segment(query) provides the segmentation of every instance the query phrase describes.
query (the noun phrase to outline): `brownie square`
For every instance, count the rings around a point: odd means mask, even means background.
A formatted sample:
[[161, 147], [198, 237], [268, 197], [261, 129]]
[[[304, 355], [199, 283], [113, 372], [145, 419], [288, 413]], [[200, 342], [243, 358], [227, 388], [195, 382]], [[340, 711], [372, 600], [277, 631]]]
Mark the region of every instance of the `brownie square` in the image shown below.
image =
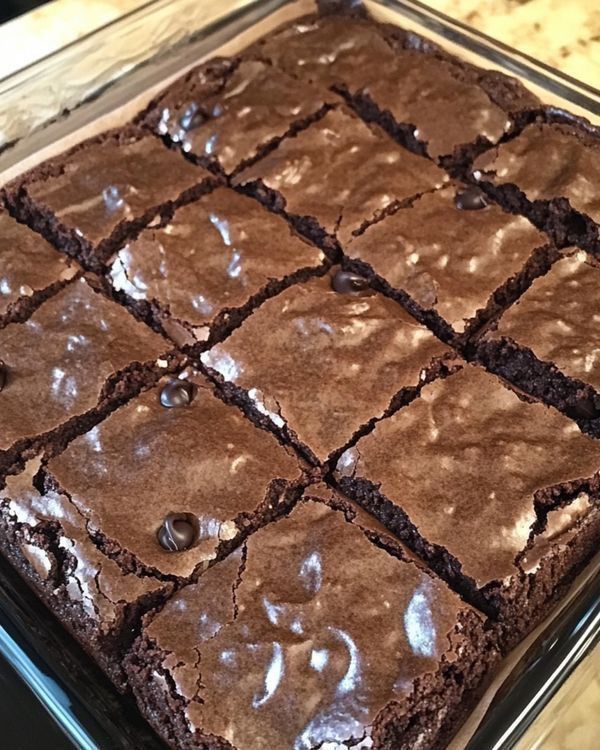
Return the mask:
[[253, 161], [287, 134], [293, 133], [323, 111], [326, 103], [337, 98], [326, 90], [300, 82], [260, 60], [243, 59], [224, 66], [217, 74], [212, 68], [207, 72], [206, 65], [199, 67], [171, 86], [150, 108], [146, 120], [159, 135], [166, 136], [201, 163], [208, 165], [217, 165], [228, 174]]
[[3, 376], [0, 391], [0, 467], [10, 450], [33, 449], [53, 431], [68, 429], [71, 420], [126, 396], [128, 387], [116, 377], [129, 371], [136, 381], [143, 373], [140, 363], [154, 366], [154, 360], [169, 349], [168, 341], [137, 321], [124, 309], [92, 289], [85, 279], [77, 279], [45, 302], [25, 322], [10, 324], [0, 331], [0, 362]]
[[380, 77], [385, 69], [394, 63], [395, 53], [384, 32], [384, 27], [378, 26], [371, 21], [363, 18], [331, 15], [323, 17], [303, 18], [276, 31], [255, 43], [257, 54], [269, 60], [275, 65], [295, 77], [328, 87], [350, 81], [356, 87], [362, 87], [374, 78]]
[[379, 750], [443, 747], [496, 656], [481, 616], [465, 604], [438, 579], [402, 555], [401, 548], [393, 555], [375, 544], [339, 510], [307, 498], [285, 518], [250, 535], [243, 548], [212, 568], [193, 585], [179, 591], [158, 614], [148, 616], [127, 664], [128, 676], [142, 711], [170, 744], [179, 748], [276, 748], [367, 747]]
[[[526, 402], [493, 376], [470, 364], [456, 373], [424, 386], [418, 398], [389, 418], [378, 423], [373, 431], [339, 458], [338, 471], [340, 486], [381, 520], [469, 600], [503, 621], [505, 640], [512, 645], [540, 620], [562, 585], [595, 552], [600, 536], [600, 510], [598, 506], [598, 442], [582, 434], [573, 422], [539, 403]], [[534, 566], [526, 561], [535, 558], [540, 540], [546, 551]], [[554, 526], [552, 535], [544, 535], [550, 521]]]
[[77, 265], [67, 257], [56, 251], [48, 242], [25, 226], [18, 223], [5, 212], [0, 209], [0, 329], [9, 323], [25, 319], [40, 304], [75, 276], [78, 271]]
[[109, 270], [113, 287], [125, 293], [127, 303], [141, 315], [147, 316], [180, 343], [208, 339], [210, 334], [220, 336], [236, 325], [262, 300], [321, 267], [324, 256], [320, 250], [295, 234], [283, 219], [267, 211], [255, 201], [226, 188], [219, 188], [197, 201], [180, 208], [160, 226], [147, 228], [135, 239], [119, 250]]
[[236, 177], [236, 184], [252, 189], [261, 197], [261, 187], [276, 194], [275, 205], [291, 216], [309, 217], [330, 235], [335, 235], [344, 244], [365, 224], [409, 198], [441, 186], [447, 179], [446, 175], [431, 162], [400, 147], [375, 126], [368, 125], [343, 108], [332, 111], [293, 138], [285, 139], [278, 148]]
[[426, 328], [413, 319], [395, 302], [369, 288], [355, 289], [352, 285], [354, 278], [340, 270], [293, 286], [266, 302], [223, 342], [201, 354], [201, 360], [220, 380], [228, 396], [264, 425], [289, 439], [313, 461], [322, 461], [344, 446], [361, 427], [387, 410], [394, 395], [406, 388], [411, 394], [421, 382], [422, 374], [434, 357], [441, 357], [448, 351]]
[[597, 189], [597, 177], [600, 170], [600, 139], [596, 136], [558, 124], [548, 123], [536, 123], [528, 126], [516, 137], [481, 155], [474, 163], [475, 175], [484, 182], [497, 186], [507, 185], [514, 186], [525, 195], [529, 201], [566, 198], [573, 209], [587, 215], [596, 223], [600, 223], [600, 200]]
[[494, 330], [485, 335], [488, 340], [507, 338], [532, 350], [539, 359], [555, 365], [566, 375], [588, 383], [600, 393], [600, 336], [599, 332], [600, 312], [600, 265], [583, 251], [571, 251], [555, 263], [546, 275], [536, 279], [521, 299], [504, 313]]
[[104, 261], [128, 235], [144, 226], [156, 213], [160, 207], [202, 192], [202, 182], [209, 176], [208, 172], [186, 160], [182, 155], [165, 147], [160, 139], [147, 135], [143, 136], [135, 129], [109, 132], [79, 144], [70, 151], [37, 168], [9, 191], [8, 200], [19, 218], [51, 239], [56, 246], [77, 257], [96, 269], [100, 261]]
[[393, 290], [405, 291], [423, 310], [434, 310], [459, 333], [488, 317], [513, 300], [533, 276], [548, 269], [547, 252], [540, 251], [526, 267], [535, 249], [545, 244], [546, 239], [525, 217], [508, 214], [495, 205], [489, 205], [480, 191], [452, 186], [424, 195], [407, 207], [399, 210], [370, 227], [346, 245], [346, 255], [359, 263], [349, 264], [370, 275], [375, 274]]
[[246, 533], [276, 516], [292, 499], [302, 470], [298, 460], [267, 433], [254, 427], [239, 411], [216, 398], [211, 385], [199, 374], [186, 369], [178, 379], [165, 378], [155, 387], [144, 391], [84, 434], [73, 440], [64, 451], [44, 462], [41, 468], [7, 479], [6, 489], [0, 492], [3, 530], [19, 568], [51, 596], [51, 606], [113, 675], [119, 674], [118, 651], [135, 610], [169, 591], [173, 584], [189, 580], [237, 544]]

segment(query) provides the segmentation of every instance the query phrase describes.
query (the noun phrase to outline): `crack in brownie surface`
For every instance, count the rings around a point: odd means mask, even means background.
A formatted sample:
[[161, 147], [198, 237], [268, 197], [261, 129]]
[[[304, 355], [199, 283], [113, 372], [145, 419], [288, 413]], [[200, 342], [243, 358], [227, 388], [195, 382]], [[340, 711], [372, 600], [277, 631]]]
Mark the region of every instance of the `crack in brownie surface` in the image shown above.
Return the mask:
[[251, 535], [243, 548], [211, 569], [194, 585], [182, 589], [155, 617], [149, 616], [127, 668], [140, 704], [148, 710], [158, 700], [174, 707], [155, 722], [181, 748], [204, 746], [259, 750], [276, 747], [282, 750], [311, 749], [327, 746], [398, 750], [435, 747], [454, 720], [458, 700], [477, 684], [495, 658], [483, 632], [483, 619], [423, 568], [376, 546], [343, 513], [309, 498], [283, 519]]
[[323, 253], [300, 237], [279, 217], [265, 210], [260, 204], [227, 188], [219, 188], [197, 201], [181, 208], [162, 226], [148, 228], [119, 251], [110, 268], [113, 287], [124, 292], [134, 307], [141, 301], [156, 309], [156, 318], [176, 340], [206, 340], [211, 332], [238, 323], [247, 313], [252, 301], [271, 294], [287, 285], [290, 277], [322, 267]]
[[8, 449], [17, 442], [30, 439], [57, 428], [74, 416], [83, 414], [99, 405], [105, 395], [105, 388], [110, 378], [134, 363], [152, 362], [171, 347], [166, 340], [135, 320], [122, 308], [91, 288], [84, 278], [74, 281], [45, 302], [24, 323], [13, 323], [0, 331], [0, 356], [4, 364], [5, 384], [0, 393], [1, 423], [0, 452]]
[[24, 319], [46, 298], [55, 292], [78, 273], [78, 266], [67, 257], [56, 251], [48, 242], [25, 226], [18, 223], [0, 208], [0, 329], [10, 322]]
[[342, 271], [333, 271], [329, 275], [293, 286], [263, 304], [227, 339], [201, 355], [201, 361], [219, 375], [223, 383], [243, 389], [247, 403], [276, 431], [283, 431], [318, 461], [325, 461], [333, 451], [341, 448], [366, 421], [385, 412], [393, 396], [404, 387], [418, 387], [422, 372], [434, 358], [444, 355], [449, 350], [423, 326], [413, 319], [395, 302], [367, 287], [360, 291], [339, 286], [340, 282], [351, 282]]
[[405, 290], [423, 309], [435, 309], [458, 332], [464, 331], [466, 323], [485, 307], [494, 291], [520, 271], [535, 249], [547, 242], [546, 238], [523, 217], [511, 215], [482, 199], [482, 203], [465, 206], [467, 194], [477, 196], [470, 187], [465, 190], [453, 186], [421, 196], [410, 207], [402, 208], [368, 228], [364, 233], [350, 241], [343, 249], [349, 257], [366, 263], [393, 287]]
[[507, 310], [500, 319], [495, 330], [487, 334], [487, 339], [496, 340], [501, 337], [507, 337], [532, 350], [537, 357], [557, 366], [565, 374], [590, 384], [600, 393], [600, 337], [599, 333], [600, 313], [600, 265], [583, 251], [572, 251], [555, 263], [547, 275], [535, 280], [530, 288], [517, 303]]
[[430, 161], [411, 153], [397, 145], [376, 126], [368, 126], [349, 111], [342, 108], [330, 111], [321, 119], [293, 138], [285, 139], [277, 148], [237, 177], [234, 182], [241, 187], [258, 181], [282, 196], [286, 213], [314, 218], [326, 232], [337, 237], [343, 243], [364, 223], [395, 204], [426, 191], [439, 187], [447, 180], [447, 176]]
[[[582, 434], [572, 421], [538, 403], [526, 403], [493, 376], [470, 364], [456, 373], [423, 387], [418, 398], [389, 418], [379, 422], [374, 431], [341, 456], [337, 466], [342, 487], [400, 535], [443, 576], [480, 605], [491, 604], [503, 618], [521, 627], [534, 625], [536, 606], [543, 610], [545, 599], [535, 591], [535, 575], [527, 581], [519, 565], [519, 557], [535, 544], [535, 532], [543, 528], [545, 512], [575, 499], [578, 494], [591, 496], [594, 504], [589, 515], [597, 537], [600, 532], [598, 516], [598, 442]], [[569, 575], [568, 556], [565, 552], [565, 569], [558, 564], [550, 573], [542, 565], [539, 580], [556, 575], [557, 579], [539, 586], [548, 586], [547, 597], [558, 584], [558, 575]], [[582, 543], [579, 553], [589, 556], [593, 548]]]

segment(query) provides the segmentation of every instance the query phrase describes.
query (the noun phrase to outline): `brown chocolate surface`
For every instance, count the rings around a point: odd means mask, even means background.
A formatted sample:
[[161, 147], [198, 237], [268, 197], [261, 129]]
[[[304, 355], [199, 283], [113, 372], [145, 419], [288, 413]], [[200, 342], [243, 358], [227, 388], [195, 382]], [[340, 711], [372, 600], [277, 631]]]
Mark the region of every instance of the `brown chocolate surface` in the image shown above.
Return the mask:
[[[456, 661], [467, 638], [459, 632], [459, 617], [470, 610], [452, 592], [414, 564], [396, 558], [371, 543], [360, 529], [345, 520], [343, 515], [318, 502], [306, 502], [297, 507], [290, 516], [253, 534], [247, 541], [244, 559], [239, 552], [213, 567], [194, 584], [181, 590], [149, 624], [144, 633], [163, 653], [162, 667], [186, 702], [186, 717], [193, 729], [226, 739], [238, 750], [255, 750], [353, 746], [372, 747], [370, 736], [404, 710], [417, 681], [426, 677], [434, 687], [441, 660]], [[388, 716], [377, 715], [388, 705]]]
[[187, 161], [178, 153], [169, 150], [156, 138], [148, 136], [141, 138], [108, 138], [88, 144], [76, 150], [63, 161], [58, 157], [53, 175], [27, 185], [27, 192], [39, 205], [49, 208], [67, 227], [81, 234], [94, 245], [107, 238], [120, 222], [139, 218], [152, 208], [176, 199], [180, 194], [201, 182], [209, 173]]
[[385, 411], [393, 395], [403, 387], [418, 385], [421, 372], [435, 356], [448, 351], [426, 328], [415, 321], [396, 303], [380, 294], [340, 294], [332, 289], [332, 276], [328, 275], [292, 287], [265, 303], [225, 341], [202, 354], [203, 363], [220, 373], [223, 378], [245, 389], [250, 400], [260, 412], [268, 417], [275, 428], [287, 427], [322, 461], [334, 450], [342, 447], [362, 424]]
[[494, 377], [469, 364], [456, 374], [425, 386], [417, 399], [390, 418], [379, 423], [373, 432], [339, 458], [338, 470], [343, 474], [366, 478], [379, 485], [382, 494], [405, 511], [421, 536], [431, 543], [443, 546], [462, 563], [462, 572], [473, 579], [479, 587], [497, 580], [503, 581], [519, 573], [514, 559], [524, 550], [537, 517], [534, 502], [535, 493], [551, 486], [591, 476], [600, 468], [600, 443], [582, 434], [573, 422], [540, 404], [526, 403]]
[[496, 184], [514, 183], [525, 193], [530, 200], [566, 197], [574, 209], [586, 214], [596, 222], [600, 222], [600, 199], [597, 188], [600, 165], [600, 139], [584, 139], [556, 124], [534, 124], [527, 126], [520, 135], [495, 149], [480, 156], [475, 162], [475, 168], [485, 173], [482, 179], [489, 179]]
[[0, 357], [6, 365], [8, 375], [6, 384], [0, 393], [0, 449], [8, 449], [15, 441], [35, 436], [58, 427], [70, 418], [97, 406], [108, 377], [136, 361], [143, 362], [155, 359], [169, 348], [168, 342], [137, 321], [119, 306], [91, 289], [83, 278], [72, 283], [40, 306], [26, 322], [10, 324], [0, 332]]
[[486, 304], [493, 291], [519, 271], [534, 249], [545, 243], [545, 238], [525, 218], [505, 213], [498, 206], [490, 205], [478, 210], [460, 210], [455, 203], [456, 187], [448, 188], [424, 195], [411, 206], [400, 210], [373, 225], [346, 246], [348, 256], [365, 261], [394, 287], [405, 290], [424, 308], [434, 308], [459, 332], [463, 330], [465, 322]]
[[489, 334], [490, 337], [506, 336], [531, 349], [541, 359], [555, 363], [564, 373], [589, 383], [600, 391], [600, 266], [581, 250], [557, 261], [549, 272], [536, 280], [519, 301], [504, 313], [495, 331]]
[[291, 75], [326, 86], [351, 82], [354, 88], [365, 86], [375, 78], [380, 78], [383, 70], [394, 63], [395, 54], [378, 27], [368, 20], [343, 16], [331, 16], [317, 19], [302, 19], [259, 41], [256, 46], [260, 54]]
[[374, 73], [364, 91], [377, 105], [380, 110], [389, 111], [397, 123], [410, 123], [416, 127], [415, 137], [427, 143], [428, 154], [433, 157], [451, 154], [456, 146], [474, 141], [479, 136], [483, 136], [493, 143], [497, 142], [510, 124], [507, 114], [491, 100], [480, 86], [460, 79], [457, 69], [447, 62], [421, 52], [405, 50], [397, 53], [391, 65], [385, 67], [385, 75]]
[[44, 239], [0, 210], [0, 327], [6, 322], [19, 302], [43, 292], [58, 283], [66, 281], [77, 273], [77, 267], [75, 263], [57, 251]]
[[[276, 478], [295, 480], [300, 476], [299, 463], [271, 435], [254, 427], [237, 409], [225, 405], [213, 395], [211, 386], [199, 375], [187, 371], [183, 374], [195, 385], [195, 396], [188, 406], [167, 409], [160, 402], [160, 392], [165, 383], [142, 394], [111, 415], [89, 432], [73, 441], [63, 453], [49, 462], [48, 471], [60, 493], [64, 493], [86, 520], [88, 532], [100, 534], [107, 544], [131, 558], [130, 565], [157, 574], [185, 577], [215, 557], [220, 543], [230, 541], [249, 523], [249, 519], [260, 509], [268, 517], [274, 503], [285, 499], [269, 487]], [[167, 551], [159, 542], [157, 535], [167, 515], [173, 513], [197, 518], [198, 541], [189, 549], [181, 552]]]
[[158, 134], [167, 135], [186, 152], [208, 160], [216, 159], [227, 173], [259, 154], [261, 147], [284, 135], [291, 126], [318, 112], [327, 101], [336, 97], [323, 89], [300, 83], [281, 71], [277, 71], [264, 62], [256, 60], [243, 60], [224, 80], [218, 92], [205, 97], [203, 87], [197, 88], [195, 78], [184, 79], [179, 85], [175, 84], [156, 105], [161, 113], [156, 127]]
[[368, 126], [348, 111], [341, 109], [332, 111], [295, 137], [283, 141], [277, 149], [239, 175], [236, 183], [243, 184], [260, 179], [267, 187], [280, 192], [285, 202], [285, 210], [291, 214], [314, 217], [328, 233], [336, 234], [342, 243], [350, 239], [354, 230], [386, 209], [408, 198], [440, 186], [448, 179], [431, 161], [403, 149], [375, 126]]
[[196, 202], [180, 208], [165, 226], [145, 229], [138, 238], [120, 250], [111, 267], [112, 285], [136, 300], [156, 302], [175, 319], [185, 322], [198, 338], [205, 338], [210, 324], [224, 308], [241, 307], [273, 279], [280, 279], [304, 267], [319, 266], [324, 256], [318, 249], [296, 235], [283, 219], [267, 211], [255, 201], [226, 188], [219, 188]]

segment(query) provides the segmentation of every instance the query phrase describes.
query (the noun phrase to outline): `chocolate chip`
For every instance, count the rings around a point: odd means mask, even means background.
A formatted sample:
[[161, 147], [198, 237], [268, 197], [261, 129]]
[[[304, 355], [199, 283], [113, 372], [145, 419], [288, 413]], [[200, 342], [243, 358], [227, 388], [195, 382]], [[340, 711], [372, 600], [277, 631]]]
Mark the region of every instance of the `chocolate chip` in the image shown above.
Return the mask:
[[577, 420], [590, 420], [600, 417], [600, 410], [595, 406], [593, 397], [589, 396], [579, 401], [569, 408], [568, 413], [571, 418]]
[[8, 378], [8, 369], [5, 363], [0, 359], [0, 393], [6, 385]]
[[341, 270], [338, 270], [333, 277], [331, 283], [333, 290], [341, 294], [360, 295], [366, 292], [370, 291], [369, 282], [363, 277], [354, 273]]
[[187, 406], [192, 402], [194, 395], [194, 386], [189, 382], [182, 380], [172, 380], [163, 386], [160, 392], [160, 402], [163, 407], [168, 408], [178, 408]]
[[461, 210], [479, 210], [485, 208], [488, 204], [487, 198], [481, 189], [475, 186], [471, 186], [460, 192], [456, 193], [454, 201], [457, 208]]
[[158, 541], [165, 550], [172, 552], [179, 552], [189, 549], [194, 543], [198, 536], [197, 526], [193, 521], [188, 514], [169, 514], [165, 519], [157, 534]]

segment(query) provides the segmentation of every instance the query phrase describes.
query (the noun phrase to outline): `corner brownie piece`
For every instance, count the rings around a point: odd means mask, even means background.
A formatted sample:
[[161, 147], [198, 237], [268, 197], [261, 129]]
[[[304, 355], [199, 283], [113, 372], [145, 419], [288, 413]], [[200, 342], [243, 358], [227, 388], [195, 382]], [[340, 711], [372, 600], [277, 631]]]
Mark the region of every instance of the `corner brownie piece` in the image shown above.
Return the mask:
[[342, 271], [334, 271], [329, 275], [293, 286], [266, 302], [223, 342], [202, 353], [201, 360], [221, 382], [226, 394], [261, 423], [290, 440], [313, 461], [324, 461], [337, 449], [341, 449], [363, 425], [385, 412], [394, 396], [404, 389], [403, 397], [410, 397], [421, 382], [422, 374], [434, 357], [440, 357], [448, 351], [426, 328], [413, 319], [395, 302], [367, 287], [363, 280]]
[[128, 312], [96, 291], [83, 278], [74, 281], [42, 304], [24, 323], [12, 323], [0, 331], [0, 467], [16, 450], [32, 451], [53, 432], [69, 430], [74, 416], [85, 415], [126, 397], [143, 385], [144, 371], [154, 364], [156, 359], [170, 348], [166, 340], [135, 320]]
[[275, 517], [294, 499], [295, 483], [301, 477], [301, 467], [295, 456], [281, 447], [271, 435], [253, 426], [239, 411], [216, 398], [211, 385], [200, 374], [186, 369], [178, 379], [164, 378], [159, 385], [140, 394], [84, 434], [73, 440], [63, 452], [46, 460], [38, 472], [8, 478], [2, 497], [2, 530], [14, 563], [51, 597], [50, 604], [55, 613], [69, 625], [112, 675], [119, 674], [117, 649], [127, 634], [128, 616], [140, 607], [139, 597], [158, 596], [169, 590], [168, 583], [180, 583], [197, 575], [236, 544], [245, 534]]
[[162, 226], [146, 228], [137, 238], [120, 249], [109, 270], [113, 287], [125, 293], [127, 303], [141, 315], [147, 316], [180, 343], [208, 339], [211, 333], [220, 336], [236, 325], [263, 299], [284, 288], [295, 280], [303, 279], [323, 266], [324, 256], [320, 250], [295, 234], [283, 219], [267, 211], [258, 203], [227, 188], [219, 188], [195, 202], [180, 208]]
[[228, 174], [257, 158], [287, 134], [292, 134], [325, 111], [327, 102], [337, 98], [325, 90], [301, 83], [263, 61], [250, 59], [243, 59], [224, 64], [216, 73], [214, 67], [200, 66], [173, 84], [151, 106], [145, 120], [158, 134], [168, 138], [201, 163], [208, 165], [216, 164]]
[[[337, 468], [341, 487], [381, 520], [469, 600], [502, 620], [506, 644], [514, 644], [539, 621], [560, 591], [560, 587], [596, 551], [600, 536], [599, 479], [599, 443], [581, 433], [574, 423], [539, 403], [525, 402], [493, 376], [472, 364], [454, 374], [424, 386], [418, 398], [389, 418], [379, 422], [374, 431], [341, 456]], [[554, 537], [543, 536], [548, 520], [557, 509], [567, 509], [575, 503], [589, 509], [583, 517], [576, 519], [578, 534], [571, 535], [566, 512], [567, 527], [555, 529]], [[546, 547], [544, 555], [532, 569], [524, 560], [535, 555], [540, 535]]]
[[377, 274], [378, 278], [394, 290], [403, 290], [422, 308], [435, 310], [459, 333], [489, 316], [514, 300], [534, 275], [547, 270], [549, 263], [543, 250], [532, 256], [536, 248], [546, 244], [547, 239], [523, 217], [509, 214], [494, 205], [488, 205], [484, 195], [476, 189], [453, 186], [424, 195], [411, 204], [376, 223], [345, 246], [345, 253], [357, 263], [349, 264], [368, 275]]
[[198, 582], [179, 591], [158, 614], [146, 616], [142, 632], [127, 662], [128, 676], [142, 711], [172, 748], [266, 749], [368, 747], [377, 750], [442, 747], [468, 709], [469, 699], [476, 693], [496, 656], [481, 615], [465, 604], [436, 577], [405, 557], [398, 546], [394, 555], [374, 544], [343, 512], [308, 498], [285, 518], [250, 535], [243, 548], [211, 568]]
[[600, 336], [599, 332], [600, 312], [600, 264], [582, 251], [572, 251], [555, 263], [547, 274], [535, 280], [530, 288], [517, 303], [508, 309], [500, 319], [494, 331], [487, 332], [486, 337], [489, 341], [507, 338], [532, 350], [537, 357], [557, 366], [566, 375], [588, 383], [600, 393]]
[[74, 262], [54, 249], [48, 242], [25, 226], [18, 223], [0, 208], [0, 328], [11, 322], [23, 320], [43, 301], [57, 291], [78, 273], [78, 267]]
[[398, 146], [377, 127], [364, 123], [348, 110], [338, 109], [329, 112], [321, 119], [293, 138], [286, 139], [272, 152], [239, 175], [234, 182], [293, 217], [308, 217], [331, 236], [335, 234], [343, 244], [365, 224], [409, 198], [441, 186], [447, 179], [446, 175], [430, 161]]
[[596, 223], [600, 223], [600, 200], [597, 189], [598, 177], [600, 173], [600, 138], [589, 129], [575, 128], [555, 123], [536, 123], [527, 126], [518, 136], [481, 155], [474, 163], [475, 175], [484, 182], [494, 185], [516, 186], [530, 201], [566, 198], [573, 209], [587, 215]]
[[160, 207], [202, 192], [202, 183], [210, 173], [192, 164], [175, 151], [169, 150], [159, 139], [131, 129], [106, 133], [84, 142], [32, 171], [8, 190], [7, 200], [18, 217], [51, 239], [57, 246], [95, 268], [110, 255], [131, 232], [141, 228], [154, 216]]

